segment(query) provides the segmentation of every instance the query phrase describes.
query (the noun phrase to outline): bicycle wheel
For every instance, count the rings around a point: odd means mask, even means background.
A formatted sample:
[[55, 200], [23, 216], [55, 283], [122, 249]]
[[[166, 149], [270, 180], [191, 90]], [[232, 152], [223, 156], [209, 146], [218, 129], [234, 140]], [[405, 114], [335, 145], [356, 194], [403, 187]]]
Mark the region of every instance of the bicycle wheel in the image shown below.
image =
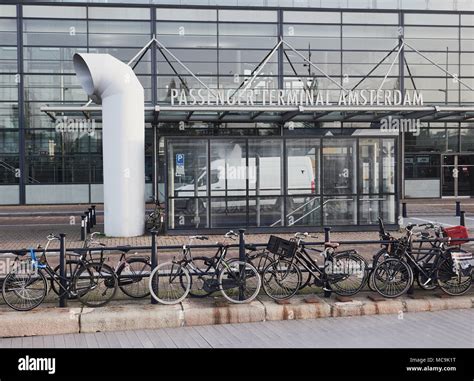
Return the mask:
[[218, 280], [220, 290], [226, 299], [233, 303], [246, 303], [252, 301], [259, 293], [261, 285], [261, 279], [259, 274], [255, 267], [248, 263], [240, 261], [233, 261], [224, 263], [224, 266], [220, 272]]
[[[208, 296], [218, 290], [217, 272], [213, 266], [213, 262], [211, 258], [205, 257], [195, 257], [187, 266], [191, 279], [191, 285], [189, 294], [193, 297], [200, 298]], [[180, 277], [184, 280], [182, 286], [185, 287], [186, 277]]]
[[191, 284], [191, 278], [187, 269], [179, 264], [172, 262], [165, 262], [157, 266], [152, 272], [149, 281], [149, 289], [154, 299], [163, 304], [175, 304], [179, 303], [186, 298], [190, 290]]
[[439, 286], [446, 294], [454, 296], [458, 296], [464, 294], [470, 289], [472, 281], [472, 274], [463, 274], [461, 273], [457, 274], [455, 270], [454, 263], [451, 257], [446, 257], [440, 262], [436, 271], [436, 276], [437, 282]]
[[378, 264], [374, 271], [374, 288], [379, 294], [387, 298], [395, 298], [407, 292], [413, 282], [413, 271], [407, 263], [397, 258], [389, 258]]
[[374, 270], [376, 266], [386, 258], [387, 258], [388, 253], [386, 249], [382, 249], [373, 256], [372, 263], [372, 267], [368, 275], [368, 279], [367, 283], [370, 290], [372, 291], [376, 291], [374, 287]]
[[5, 302], [8, 306], [18, 311], [26, 311], [34, 309], [42, 303], [47, 294], [47, 281], [44, 275], [41, 271], [35, 271], [27, 272], [21, 271], [19, 272], [10, 272], [4, 279], [2, 287], [2, 295]]
[[366, 285], [368, 274], [368, 265], [364, 258], [355, 252], [341, 252], [334, 255], [331, 265], [326, 267], [327, 280], [332, 291], [341, 296], [350, 296], [359, 292]]
[[119, 287], [123, 293], [132, 298], [144, 298], [150, 295], [148, 284], [148, 279], [151, 272], [151, 262], [146, 258], [139, 257], [128, 259], [120, 265], [116, 272], [118, 280]]
[[300, 288], [302, 277], [300, 269], [293, 263], [284, 259], [280, 259], [269, 264], [265, 269], [262, 275], [262, 283], [264, 291], [268, 296], [275, 300], [281, 300], [288, 299], [295, 295]]
[[[424, 274], [418, 270], [416, 276], [417, 283], [419, 287], [425, 290], [433, 290], [437, 288], [437, 284], [435, 280], [435, 276], [428, 277]], [[431, 263], [426, 263], [424, 266], [424, 270], [429, 274], [432, 272], [433, 268], [433, 264]]]
[[[66, 278], [70, 280], [73, 276], [76, 271], [78, 270], [80, 263], [78, 260], [67, 260], [66, 263], [66, 268], [65, 270], [66, 274]], [[60, 288], [58, 284], [54, 279], [50, 279], [51, 289], [52, 290], [53, 290], [55, 294], [59, 296], [60, 294]], [[60, 275], [60, 267], [58, 264], [53, 270], [55, 274]], [[77, 297], [76, 296], [74, 292], [70, 292], [68, 296], [69, 299], [74, 299]]]
[[260, 273], [258, 274], [263, 274], [264, 271], [267, 266], [275, 260], [274, 256], [270, 255], [263, 251], [263, 252], [260, 253], [251, 258], [250, 257], [248, 262]]
[[85, 305], [91, 307], [97, 307], [104, 306], [112, 300], [116, 293], [118, 286], [117, 276], [112, 268], [106, 264], [101, 262], [90, 262], [81, 267], [77, 272], [73, 280], [73, 289], [79, 300]]

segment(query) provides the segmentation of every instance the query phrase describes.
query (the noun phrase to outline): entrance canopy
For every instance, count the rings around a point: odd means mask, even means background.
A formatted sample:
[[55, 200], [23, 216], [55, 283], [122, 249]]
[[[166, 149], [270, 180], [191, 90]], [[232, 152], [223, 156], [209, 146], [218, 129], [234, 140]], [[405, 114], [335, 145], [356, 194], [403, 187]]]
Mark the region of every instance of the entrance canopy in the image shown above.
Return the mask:
[[[474, 106], [440, 106], [436, 105], [416, 106], [308, 106], [205, 106], [151, 105], [145, 107], [145, 119], [146, 123], [192, 121], [221, 123], [226, 122], [252, 123], [257, 122], [282, 123], [291, 121], [298, 122], [323, 122], [327, 121], [356, 122], [378, 122], [382, 119], [390, 116], [394, 118], [417, 119], [424, 122], [436, 121], [443, 122], [462, 122], [474, 118]], [[88, 105], [81, 106], [67, 105], [45, 105], [40, 109], [55, 120], [65, 115], [70, 118], [83, 118], [87, 116], [101, 122], [102, 106]]]
[[[424, 122], [463, 122], [474, 118], [474, 105], [434, 105], [421, 102], [405, 104], [395, 103], [383, 104], [368, 102], [362, 104], [334, 103], [289, 103], [276, 105], [269, 102], [254, 102], [250, 104], [236, 104], [196, 102], [193, 104], [170, 101], [166, 103], [150, 104], [145, 105], [145, 121], [154, 124], [161, 122], [204, 122], [217, 123], [234, 122], [247, 123], [264, 122], [268, 123], [303, 122], [361, 122], [376, 123], [385, 118], [404, 119], [414, 119]], [[347, 95], [355, 91], [369, 91], [377, 93], [381, 91], [394, 91], [402, 94], [402, 89], [382, 90], [385, 83], [402, 52], [408, 50], [415, 53], [457, 82], [470, 91], [474, 89], [455, 74], [449, 72], [407, 42], [400, 36], [398, 44], [381, 60], [352, 88], [347, 88], [337, 80], [328, 75], [325, 71], [303, 55], [288, 42], [282, 39], [275, 45], [249, 75], [244, 78], [232, 91], [231, 98], [240, 92], [259, 91], [255, 84], [264, 67], [279, 50], [284, 46], [318, 72], [320, 77], [325, 77], [336, 92]], [[154, 36], [127, 64], [134, 69], [149, 49], [156, 48], [164, 57], [180, 80], [180, 91], [188, 96], [193, 92], [203, 90], [216, 97], [219, 90], [210, 88]], [[40, 108], [55, 121], [59, 118], [92, 118], [101, 122], [102, 107], [93, 105], [89, 102], [84, 105], [45, 105]], [[387, 72], [376, 90], [359, 90], [360, 85], [385, 61], [394, 54], [394, 57]], [[288, 55], [283, 52], [298, 79], [300, 90], [309, 92], [318, 91], [316, 82], [309, 83], [306, 78], [299, 77]], [[199, 83], [200, 89], [190, 89], [186, 81], [179, 73], [184, 70]], [[417, 89], [406, 59], [404, 59], [415, 93]], [[181, 65], [181, 70], [177, 71], [169, 57], [176, 64]], [[260, 89], [260, 91], [284, 91], [288, 90]]]

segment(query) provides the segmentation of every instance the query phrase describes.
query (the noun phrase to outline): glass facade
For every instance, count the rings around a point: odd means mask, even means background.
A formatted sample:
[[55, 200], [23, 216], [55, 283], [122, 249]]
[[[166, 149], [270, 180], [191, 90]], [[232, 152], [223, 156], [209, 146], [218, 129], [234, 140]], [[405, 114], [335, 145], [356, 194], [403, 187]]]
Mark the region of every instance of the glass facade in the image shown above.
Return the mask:
[[392, 224], [396, 222], [395, 184], [396, 180], [396, 143], [394, 138], [314, 138], [308, 139], [275, 137], [245, 138], [179, 138], [166, 138], [168, 178], [168, 229], [226, 228], [240, 226], [265, 228], [334, 225], [369, 225], [377, 222], [377, 216], [382, 215], [387, 223]]
[[[102, 137], [100, 120], [86, 121], [84, 130], [69, 129], [66, 122], [40, 111], [44, 104], [84, 105], [88, 100], [73, 74], [72, 55], [77, 52], [108, 53], [127, 63], [154, 35], [169, 50], [149, 49], [134, 68], [145, 90], [146, 105], [169, 104], [172, 89], [199, 89], [203, 86], [188, 70], [212, 89], [236, 89], [250, 78], [256, 67], [282, 38], [298, 52], [283, 44], [266, 62], [252, 86], [258, 100], [262, 89], [302, 89], [327, 90], [330, 102], [339, 98], [340, 88], [377, 89], [387, 73], [382, 90], [408, 89], [422, 92], [425, 104], [450, 105], [474, 105], [474, 93], [441, 70], [446, 69], [474, 88], [474, 14], [470, 1], [356, 0], [332, 1], [316, 0], [206, 1], [164, 0], [160, 1], [53, 1], [48, 5], [37, 5], [33, 2], [0, 4], [0, 204], [90, 203], [102, 201]], [[374, 125], [348, 120], [342, 122], [324, 121], [278, 123], [150, 123], [146, 125], [146, 170], [147, 194], [158, 193], [161, 199], [170, 198], [170, 227], [188, 228], [194, 225], [225, 228], [233, 218], [244, 218], [248, 227], [266, 227], [333, 224], [372, 224], [379, 213], [385, 213], [388, 220], [395, 221], [394, 206], [400, 197], [472, 195], [471, 156], [474, 152], [474, 125], [471, 121], [422, 123], [417, 134], [405, 133], [398, 146], [392, 136], [372, 136], [368, 132]], [[228, 180], [221, 188], [220, 172], [212, 166], [220, 162], [234, 162], [233, 154], [246, 162], [232, 165], [258, 169], [254, 178]], [[409, 44], [439, 66], [434, 66], [407, 47], [396, 60], [394, 50], [398, 45], [401, 32]], [[179, 152], [186, 156], [184, 175], [176, 175], [167, 164], [174, 163]], [[292, 169], [304, 163], [305, 173], [313, 173], [313, 179], [301, 180]], [[403, 181], [397, 187], [396, 162]], [[175, 140], [176, 136], [193, 136], [189, 141]], [[302, 57], [311, 60], [317, 67], [306, 64]], [[461, 176], [452, 178], [453, 168]], [[263, 181], [268, 177], [273, 179], [269, 185]]]

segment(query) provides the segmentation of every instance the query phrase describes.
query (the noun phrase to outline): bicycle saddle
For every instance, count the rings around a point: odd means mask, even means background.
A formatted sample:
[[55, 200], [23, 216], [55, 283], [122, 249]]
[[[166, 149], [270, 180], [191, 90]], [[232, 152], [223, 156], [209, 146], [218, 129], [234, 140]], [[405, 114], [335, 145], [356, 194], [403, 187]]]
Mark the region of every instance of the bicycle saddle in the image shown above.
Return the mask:
[[127, 245], [123, 246], [117, 246], [116, 249], [125, 253], [129, 252], [131, 250], [131, 246], [130, 245]]
[[12, 254], [19, 256], [23, 256], [25, 255], [30, 251], [27, 249], [21, 249], [19, 250], [14, 250], [13, 249]]
[[250, 251], [255, 251], [257, 250], [257, 246], [253, 244], [247, 244], [246, 243], [245, 248]]
[[68, 255], [79, 256], [86, 254], [90, 250], [85, 248], [83, 249], [77, 249], [72, 252], [69, 252], [67, 253]]
[[189, 238], [195, 239], [202, 240], [208, 240], [208, 237], [207, 236], [199, 235], [197, 236], [193, 236]]
[[332, 248], [334, 249], [339, 247], [340, 245], [339, 243], [333, 242], [325, 242], [324, 245], [326, 248]]

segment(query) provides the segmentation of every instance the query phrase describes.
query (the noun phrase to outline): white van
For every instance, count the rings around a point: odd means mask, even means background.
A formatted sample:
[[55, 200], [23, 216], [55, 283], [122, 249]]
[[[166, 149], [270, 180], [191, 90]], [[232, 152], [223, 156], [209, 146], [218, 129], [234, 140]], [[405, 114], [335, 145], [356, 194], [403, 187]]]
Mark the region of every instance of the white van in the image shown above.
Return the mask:
[[[277, 157], [261, 157], [259, 158], [249, 158], [247, 167], [245, 158], [234, 160], [217, 159], [211, 162], [210, 183], [211, 197], [233, 197], [237, 199], [221, 199], [213, 200], [213, 206], [238, 207], [246, 205], [246, 189], [248, 176], [249, 197], [261, 196], [259, 206], [274, 206], [278, 199], [264, 196], [280, 195], [283, 187], [283, 177], [281, 169], [281, 159]], [[315, 193], [315, 176], [312, 162], [310, 156], [290, 156], [288, 160], [288, 194], [307, 193], [311, 189], [311, 193]], [[204, 168], [197, 180], [198, 189], [195, 193], [194, 184], [185, 185], [176, 189], [175, 195], [181, 198], [196, 197], [206, 197], [206, 179], [207, 173]], [[195, 202], [188, 202], [186, 208], [190, 212], [195, 212]], [[256, 205], [256, 199], [249, 199], [249, 205]], [[205, 203], [205, 198], [201, 201]]]

